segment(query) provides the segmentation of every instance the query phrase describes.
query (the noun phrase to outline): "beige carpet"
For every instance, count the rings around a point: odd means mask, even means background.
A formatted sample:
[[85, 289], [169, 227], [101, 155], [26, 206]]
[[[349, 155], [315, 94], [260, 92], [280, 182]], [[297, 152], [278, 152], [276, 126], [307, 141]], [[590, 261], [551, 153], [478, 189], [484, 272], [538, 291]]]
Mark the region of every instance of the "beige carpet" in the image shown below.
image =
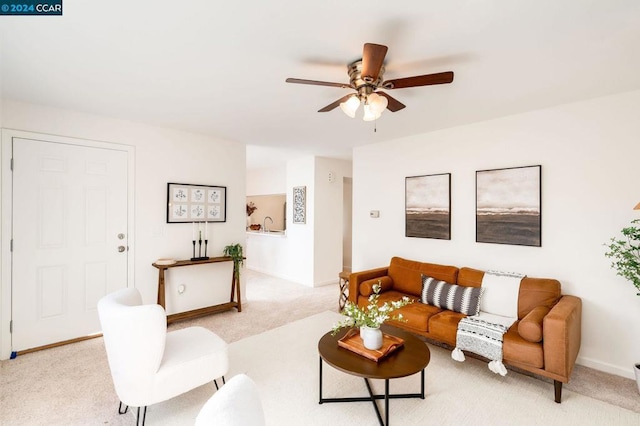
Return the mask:
[[[93, 340], [21, 356], [14, 360], [0, 362], [0, 425], [132, 425], [132, 416], [118, 416], [117, 411], [118, 400], [113, 390], [102, 339]], [[242, 313], [230, 312], [172, 325], [171, 329], [197, 324], [210, 328], [229, 342], [235, 342], [305, 317], [329, 310], [337, 311], [338, 285], [313, 289], [253, 272], [247, 271], [247, 300]], [[640, 413], [640, 398], [635, 381], [605, 374], [583, 367], [577, 367], [570, 383], [566, 387], [562, 405], [551, 405], [559, 412], [569, 411], [571, 394], [581, 394], [605, 400]], [[541, 380], [510, 372], [506, 378], [511, 381], [523, 380], [528, 386], [541, 387], [542, 393], [535, 399], [544, 405], [552, 401], [552, 385]], [[489, 389], [512, 392], [515, 388], [498, 383], [492, 373], [486, 378], [486, 365], [475, 360], [468, 360], [463, 367], [477, 361], [482, 377], [495, 386]], [[194, 391], [188, 399], [198, 404], [214, 391], [206, 386]], [[317, 405], [317, 389], [314, 384], [311, 399], [315, 402], [314, 409], [339, 410], [343, 404]], [[259, 357], [261, 353], [249, 348], [240, 351], [238, 358], [249, 356]], [[308, 374], [317, 374], [317, 353], [313, 347], [314, 354]], [[427, 382], [428, 401], [437, 399], [431, 392], [438, 390]], [[608, 424], [625, 424], [623, 417], [609, 419]], [[368, 414], [373, 415], [372, 407], [355, 403]], [[280, 383], [278, 374], [266, 382]], [[158, 418], [149, 418], [149, 425], [157, 424]], [[501, 396], [494, 401], [497, 406], [504, 403]], [[159, 406], [149, 412], [150, 416], [163, 408]], [[242, 349], [243, 341], [231, 347]], [[434, 353], [443, 349], [430, 346]], [[174, 400], [167, 403], [180, 404], [182, 400]], [[599, 402], [593, 400], [593, 407], [599, 407]], [[310, 377], [311, 383], [316, 383], [317, 378]], [[286, 356], [281, 353], [281, 358], [286, 361]], [[351, 386], [359, 386], [359, 380]], [[456, 411], [464, 411], [462, 406]], [[593, 420], [600, 418], [594, 414]]]
[[[550, 385], [533, 378], [515, 373], [502, 377], [489, 371], [485, 362], [471, 359], [462, 364], [453, 361], [448, 350], [437, 347], [430, 347], [432, 354], [430, 363], [426, 371], [426, 400], [408, 399], [390, 401], [390, 422], [401, 425], [427, 424], [436, 419], [438, 424], [510, 425], [601, 425], [605, 424], [640, 425], [640, 414], [569, 391], [565, 392], [562, 405], [556, 404], [551, 397]], [[230, 344], [230, 377], [239, 373], [246, 373], [256, 382], [259, 388], [268, 425], [376, 425], [377, 419], [370, 402], [318, 404], [318, 363], [317, 342], [342, 316], [332, 312], [324, 312]], [[153, 425], [192, 425], [199, 410], [214, 391], [213, 386], [203, 386], [196, 391], [150, 407], [146, 418]], [[324, 397], [366, 396], [367, 392], [363, 380], [336, 370], [325, 364], [323, 371]], [[420, 374], [406, 378], [391, 380], [391, 393], [413, 393], [419, 391]], [[376, 393], [383, 393], [383, 381], [371, 381]]]

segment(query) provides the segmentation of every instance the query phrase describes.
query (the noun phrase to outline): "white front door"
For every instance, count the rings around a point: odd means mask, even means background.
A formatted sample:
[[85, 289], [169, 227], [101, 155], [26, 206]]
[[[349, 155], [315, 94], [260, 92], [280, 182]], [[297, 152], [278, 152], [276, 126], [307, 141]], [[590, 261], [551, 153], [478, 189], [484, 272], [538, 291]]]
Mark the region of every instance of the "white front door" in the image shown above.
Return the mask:
[[12, 351], [19, 351], [94, 334], [101, 331], [96, 308], [97, 302], [103, 295], [127, 286], [128, 268], [128, 151], [13, 137], [13, 237], [12, 286]]

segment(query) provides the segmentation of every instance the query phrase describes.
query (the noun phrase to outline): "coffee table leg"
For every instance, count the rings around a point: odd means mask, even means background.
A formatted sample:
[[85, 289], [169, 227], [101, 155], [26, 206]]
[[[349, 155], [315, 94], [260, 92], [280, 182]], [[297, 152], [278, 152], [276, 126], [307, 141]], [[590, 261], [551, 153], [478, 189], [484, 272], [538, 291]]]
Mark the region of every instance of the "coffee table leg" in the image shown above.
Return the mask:
[[424, 400], [425, 398], [425, 370], [424, 368], [421, 372], [421, 394], [420, 398]]
[[[365, 383], [370, 396], [370, 400], [372, 403], [378, 419], [381, 426], [385, 426], [384, 422], [376, 401], [376, 395], [374, 394], [370, 384], [367, 378], [364, 378]], [[381, 397], [381, 394], [380, 396], [377, 397]], [[387, 415], [386, 412], [385, 415]], [[388, 422], [388, 417], [387, 420]]]
[[385, 379], [385, 426], [389, 426], [389, 379]]
[[321, 404], [323, 403], [322, 392], [322, 357], [319, 357], [319, 404]]

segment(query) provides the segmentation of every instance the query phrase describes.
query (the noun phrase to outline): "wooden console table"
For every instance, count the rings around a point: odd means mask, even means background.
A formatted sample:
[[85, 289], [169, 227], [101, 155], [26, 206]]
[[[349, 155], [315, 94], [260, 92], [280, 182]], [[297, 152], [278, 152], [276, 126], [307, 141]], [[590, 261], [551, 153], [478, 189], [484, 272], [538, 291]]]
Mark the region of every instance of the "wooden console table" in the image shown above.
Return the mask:
[[[236, 279], [235, 264], [231, 282], [231, 294], [229, 302], [210, 306], [189, 311], [167, 315], [167, 323], [169, 324], [173, 322], [191, 318], [203, 316], [228, 310], [235, 308], [241, 313], [241, 293], [240, 284]], [[165, 271], [170, 268], [232, 261], [232, 257], [224, 256], [222, 257], [213, 257], [206, 260], [193, 261], [189, 260], [179, 260], [175, 263], [166, 265], [154, 263], [151, 265], [159, 270], [158, 287], [157, 303], [166, 309], [165, 302]], [[234, 292], [237, 299], [237, 301], [234, 300]]]

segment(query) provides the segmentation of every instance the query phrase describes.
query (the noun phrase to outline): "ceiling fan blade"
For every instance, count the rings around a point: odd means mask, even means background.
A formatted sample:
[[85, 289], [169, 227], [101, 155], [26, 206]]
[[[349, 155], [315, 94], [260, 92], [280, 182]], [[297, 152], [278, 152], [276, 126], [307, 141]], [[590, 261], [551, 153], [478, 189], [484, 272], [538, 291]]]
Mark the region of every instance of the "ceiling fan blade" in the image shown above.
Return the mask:
[[367, 82], [373, 82], [377, 80], [388, 49], [387, 46], [375, 44], [367, 43], [363, 47], [362, 70], [361, 74], [364, 81]]
[[319, 110], [317, 111], [320, 112], [328, 112], [334, 109], [354, 95], [353, 93], [346, 95], [330, 104]]
[[403, 78], [393, 80], [389, 80], [382, 83], [382, 87], [388, 90], [421, 86], [443, 84], [447, 84], [452, 82], [455, 74], [451, 71], [445, 72], [425, 75]]
[[350, 84], [342, 83], [337, 83], [311, 80], [292, 78], [287, 78], [286, 81], [288, 83], [304, 84], [313, 85], [326, 86], [344, 88], [351, 88]]
[[392, 112], [396, 112], [406, 107], [406, 106], [394, 98], [387, 94], [381, 91], [378, 91], [374, 93], [376, 93], [385, 97], [388, 101], [387, 109], [388, 109]]

